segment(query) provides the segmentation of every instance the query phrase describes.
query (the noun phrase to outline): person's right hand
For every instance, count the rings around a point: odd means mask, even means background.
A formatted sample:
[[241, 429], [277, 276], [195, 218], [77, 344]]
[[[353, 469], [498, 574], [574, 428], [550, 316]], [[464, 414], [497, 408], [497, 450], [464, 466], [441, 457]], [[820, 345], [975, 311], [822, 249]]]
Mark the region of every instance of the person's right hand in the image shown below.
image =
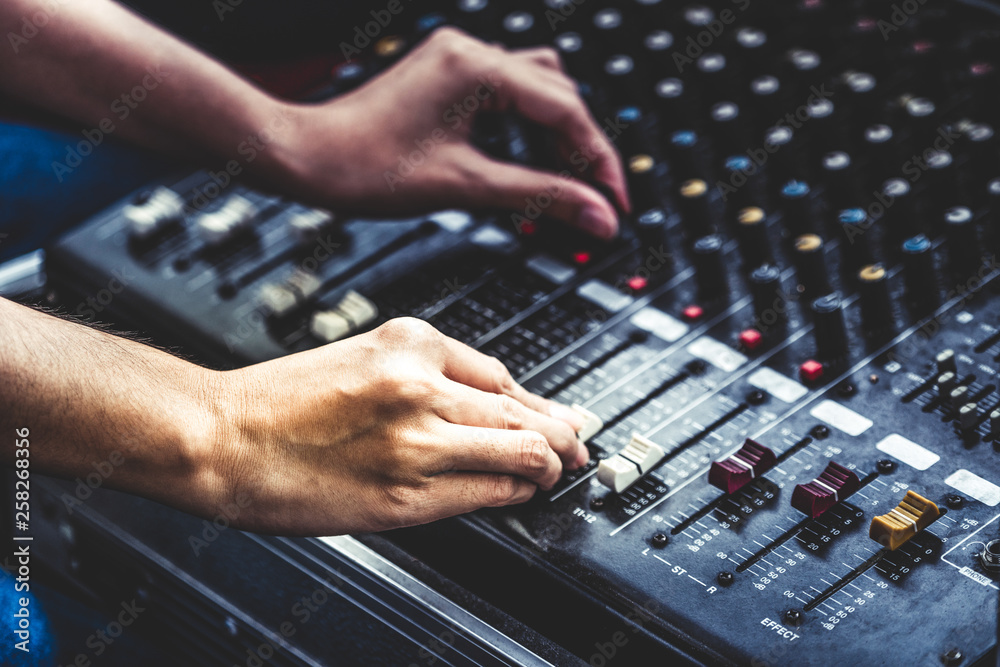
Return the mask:
[[401, 317], [369, 333], [313, 350], [233, 371], [216, 373], [202, 395], [218, 397], [220, 456], [214, 467], [226, 481], [221, 506], [242, 492], [249, 499], [235, 524], [244, 529], [290, 535], [325, 535], [378, 530], [423, 523], [484, 507], [509, 505], [529, 500], [538, 488], [551, 489], [564, 468], [580, 468], [590, 456], [575, 434], [583, 419], [571, 409], [531, 394], [515, 382], [500, 362], [442, 334], [424, 321]]
[[[630, 206], [621, 158], [579, 95], [578, 86], [563, 70], [557, 51], [547, 47], [512, 51], [479, 40], [451, 27], [439, 28], [397, 64], [350, 93], [318, 105], [285, 105], [284, 114], [290, 121], [258, 165], [265, 170], [261, 175], [306, 201], [336, 209], [399, 214], [454, 208], [498, 207], [522, 212], [529, 205], [545, 209], [545, 213], [605, 240], [618, 234], [616, 207], [585, 180], [604, 183], [618, 207], [627, 212]], [[568, 168], [562, 175], [493, 159], [474, 147], [469, 140], [474, 117], [482, 110], [513, 112], [552, 131], [558, 153]]]

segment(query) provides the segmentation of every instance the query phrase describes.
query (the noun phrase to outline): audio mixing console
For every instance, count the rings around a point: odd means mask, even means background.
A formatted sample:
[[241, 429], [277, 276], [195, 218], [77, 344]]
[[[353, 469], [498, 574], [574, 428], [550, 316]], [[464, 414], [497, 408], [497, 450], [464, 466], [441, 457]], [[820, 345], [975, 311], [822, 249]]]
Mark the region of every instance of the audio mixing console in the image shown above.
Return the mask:
[[[49, 253], [48, 273], [68, 311], [82, 318], [118, 322], [221, 368], [239, 366], [322, 345], [401, 316], [414, 316], [502, 361], [527, 388], [581, 410], [593, 461], [526, 505], [478, 513], [436, 526], [397, 532], [398, 544], [487, 598], [500, 585], [552, 614], [535, 614], [532, 624], [593, 665], [613, 664], [641, 636], [667, 659], [713, 664], [972, 665], [994, 650], [1000, 576], [1000, 268], [993, 253], [1000, 248], [1000, 154], [994, 134], [1000, 18], [989, 7], [958, 3], [825, 2], [593, 3], [464, 1], [428, 11], [371, 58], [339, 71], [323, 94], [335, 94], [392, 62], [386, 55], [446, 21], [512, 46], [556, 45], [598, 119], [616, 126], [636, 211], [613, 243], [596, 242], [529, 211], [444, 212], [404, 221], [358, 220], [236, 186], [220, 187], [204, 172], [153, 185], [67, 234]], [[542, 163], [546, 137], [510, 116], [484, 117], [475, 135], [483, 149], [515, 161]], [[585, 615], [605, 619], [596, 634], [575, 637], [560, 624]], [[495, 557], [509, 572], [481, 571]]]

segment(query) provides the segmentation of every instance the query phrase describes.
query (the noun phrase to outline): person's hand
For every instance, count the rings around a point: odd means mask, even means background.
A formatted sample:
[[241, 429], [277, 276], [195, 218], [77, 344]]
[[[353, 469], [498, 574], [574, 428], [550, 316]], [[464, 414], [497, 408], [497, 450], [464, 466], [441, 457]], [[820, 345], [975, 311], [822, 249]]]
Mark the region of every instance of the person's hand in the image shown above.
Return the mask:
[[[617, 219], [613, 205], [583, 180], [593, 179], [607, 184], [623, 211], [630, 208], [620, 157], [587, 110], [574, 82], [562, 70], [557, 52], [547, 47], [511, 52], [470, 37], [455, 29], [442, 27], [389, 70], [352, 93], [323, 105], [291, 107], [292, 128], [280, 141], [278, 178], [286, 189], [307, 200], [342, 209], [404, 213], [454, 207], [464, 208], [499, 207], [520, 211], [540, 202], [546, 213], [605, 239], [617, 233]], [[474, 149], [468, 141], [472, 117], [481, 110], [511, 110], [553, 131], [570, 177], [499, 162]]]
[[226, 483], [220, 506], [242, 496], [239, 528], [290, 535], [335, 534], [386, 529], [422, 523], [489, 506], [502, 506], [527, 501], [538, 488], [551, 488], [565, 468], [577, 468], [589, 461], [589, 454], [575, 434], [583, 421], [573, 410], [531, 394], [515, 382], [500, 362], [442, 334], [421, 320], [400, 317], [369, 333], [303, 353], [233, 371], [216, 373], [205, 393], [218, 401], [219, 453], [212, 467]]

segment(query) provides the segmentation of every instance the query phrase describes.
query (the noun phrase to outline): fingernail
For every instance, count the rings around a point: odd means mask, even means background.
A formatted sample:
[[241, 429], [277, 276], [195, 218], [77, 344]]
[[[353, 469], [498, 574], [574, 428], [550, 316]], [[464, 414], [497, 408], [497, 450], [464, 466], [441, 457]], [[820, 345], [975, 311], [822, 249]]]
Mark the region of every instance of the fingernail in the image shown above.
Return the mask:
[[599, 238], [606, 239], [614, 238], [617, 234], [617, 221], [608, 216], [607, 212], [593, 205], [588, 205], [583, 208], [577, 220], [577, 225], [585, 231]]
[[550, 416], [565, 422], [571, 426], [574, 431], [578, 431], [583, 426], [584, 422], [583, 416], [574, 410], [566, 406], [550, 400]]
[[586, 447], [582, 442], [583, 441], [578, 441], [579, 450], [578, 455], [576, 462], [576, 467], [579, 468], [585, 466], [589, 462], [591, 457], [589, 451]]

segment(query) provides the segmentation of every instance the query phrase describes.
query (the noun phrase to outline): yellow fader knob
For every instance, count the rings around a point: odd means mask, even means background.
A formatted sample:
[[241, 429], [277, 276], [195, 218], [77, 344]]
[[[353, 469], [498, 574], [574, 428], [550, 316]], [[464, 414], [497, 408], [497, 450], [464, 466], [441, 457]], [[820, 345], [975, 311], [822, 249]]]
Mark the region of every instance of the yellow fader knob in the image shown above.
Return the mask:
[[940, 512], [936, 504], [909, 490], [901, 503], [886, 514], [874, 517], [871, 524], [869, 536], [883, 546], [894, 551], [932, 523], [940, 516]]

